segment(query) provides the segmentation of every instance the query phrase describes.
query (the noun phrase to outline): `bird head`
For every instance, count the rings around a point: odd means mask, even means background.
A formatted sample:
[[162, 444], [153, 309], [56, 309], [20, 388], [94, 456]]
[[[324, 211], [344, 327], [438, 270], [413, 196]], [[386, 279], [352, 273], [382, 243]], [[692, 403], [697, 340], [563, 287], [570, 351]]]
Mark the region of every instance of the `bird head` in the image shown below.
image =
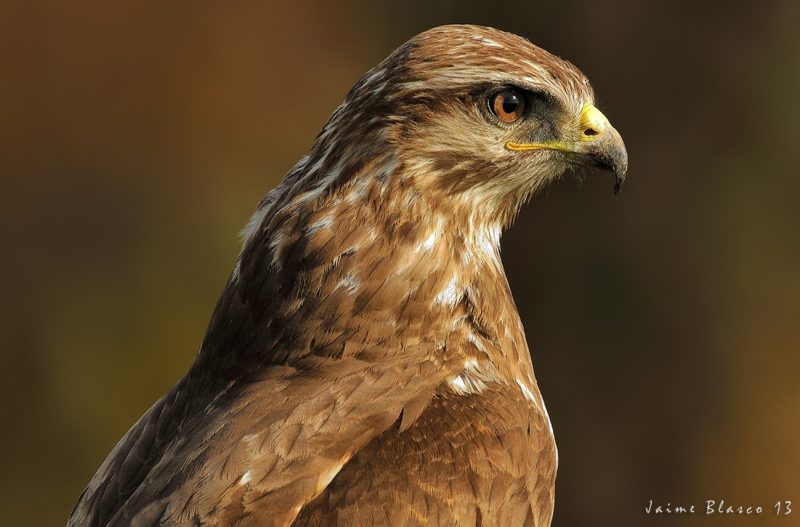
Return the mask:
[[627, 170], [627, 154], [621, 136], [594, 104], [594, 95], [587, 79], [576, 67], [520, 37], [491, 28], [463, 25], [438, 27], [415, 36], [363, 77], [331, 120], [340, 137], [358, 134], [359, 147], [369, 155], [385, 151], [394, 152], [397, 184], [417, 190], [420, 196], [434, 196], [449, 209], [464, 207], [494, 223], [508, 224], [522, 205], [535, 191], [575, 166], [595, 166], [615, 173], [614, 192], [618, 192]]

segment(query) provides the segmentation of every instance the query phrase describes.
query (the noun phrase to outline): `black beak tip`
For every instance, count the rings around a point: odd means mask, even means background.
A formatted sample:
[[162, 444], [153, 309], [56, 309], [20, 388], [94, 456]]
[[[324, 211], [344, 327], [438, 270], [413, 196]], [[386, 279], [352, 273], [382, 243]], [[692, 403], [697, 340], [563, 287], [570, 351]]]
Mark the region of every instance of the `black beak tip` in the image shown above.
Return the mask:
[[608, 159], [600, 158], [595, 161], [596, 165], [605, 170], [612, 172], [614, 175], [614, 181], [613, 194], [616, 195], [620, 192], [626, 177], [627, 167], [627, 159], [623, 157], [624, 158], [614, 158]]
[[625, 180], [625, 172], [614, 172], [614, 181], [613, 194], [616, 196], [621, 190], [623, 184]]
[[614, 187], [613, 192], [616, 196], [620, 191], [625, 180], [628, 166], [628, 161], [627, 152], [621, 148], [620, 152], [613, 156], [610, 164], [614, 175]]

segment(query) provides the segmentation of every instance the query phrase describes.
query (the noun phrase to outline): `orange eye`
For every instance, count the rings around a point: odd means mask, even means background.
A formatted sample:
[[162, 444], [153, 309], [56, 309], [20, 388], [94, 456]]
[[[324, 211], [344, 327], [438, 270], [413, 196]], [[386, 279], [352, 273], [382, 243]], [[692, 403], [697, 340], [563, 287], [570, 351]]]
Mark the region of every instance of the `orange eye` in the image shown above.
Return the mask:
[[507, 89], [493, 95], [489, 101], [489, 106], [492, 113], [502, 121], [506, 123], [511, 123], [517, 121], [521, 116], [525, 108], [524, 97], [517, 90]]

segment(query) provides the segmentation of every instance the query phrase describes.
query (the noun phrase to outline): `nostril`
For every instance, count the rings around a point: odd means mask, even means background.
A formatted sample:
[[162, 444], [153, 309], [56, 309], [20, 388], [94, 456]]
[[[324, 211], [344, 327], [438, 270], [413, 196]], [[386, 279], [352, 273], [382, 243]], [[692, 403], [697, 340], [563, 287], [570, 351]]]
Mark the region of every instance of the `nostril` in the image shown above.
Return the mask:
[[596, 130], [592, 128], [588, 128], [584, 130], [583, 134], [586, 136], [594, 136], [599, 134], [600, 133]]

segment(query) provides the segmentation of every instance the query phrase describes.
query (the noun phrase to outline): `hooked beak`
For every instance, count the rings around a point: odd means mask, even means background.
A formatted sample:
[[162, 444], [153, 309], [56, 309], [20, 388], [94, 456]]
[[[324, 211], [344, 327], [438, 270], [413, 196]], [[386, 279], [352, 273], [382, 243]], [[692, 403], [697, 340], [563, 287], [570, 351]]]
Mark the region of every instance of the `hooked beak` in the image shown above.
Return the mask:
[[614, 194], [618, 193], [625, 179], [628, 162], [628, 158], [624, 143], [619, 133], [611, 125], [606, 117], [593, 104], [587, 104], [582, 109], [578, 122], [578, 137], [574, 140], [558, 140], [541, 143], [523, 143], [509, 142], [505, 144], [506, 148], [513, 151], [552, 150], [564, 153], [571, 162], [583, 165], [595, 166], [613, 172], [615, 177]]

